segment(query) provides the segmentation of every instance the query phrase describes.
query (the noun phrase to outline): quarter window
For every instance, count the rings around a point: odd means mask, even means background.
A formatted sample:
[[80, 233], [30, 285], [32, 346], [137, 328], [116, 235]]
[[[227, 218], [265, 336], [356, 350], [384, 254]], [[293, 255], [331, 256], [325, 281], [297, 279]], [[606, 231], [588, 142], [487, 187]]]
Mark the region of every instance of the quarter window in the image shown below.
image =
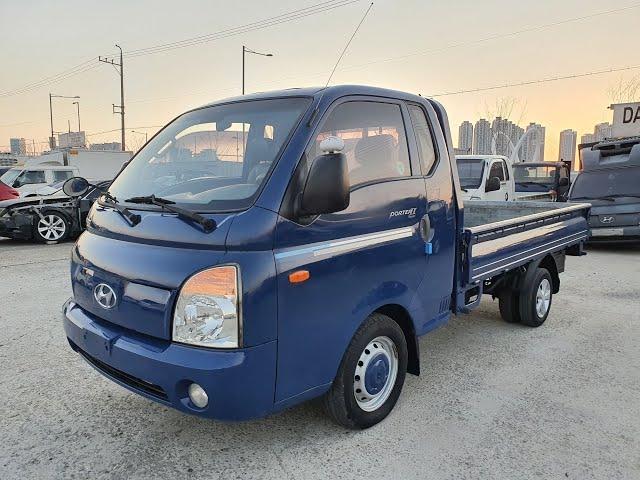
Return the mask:
[[410, 105], [409, 110], [418, 145], [421, 161], [423, 175], [430, 175], [436, 162], [436, 156], [432, 136], [427, 119], [423, 110], [418, 106], [414, 105]]
[[503, 160], [502, 162], [504, 171], [505, 179], [508, 180], [510, 179], [509, 174], [509, 169], [505, 161]]
[[496, 177], [497, 177], [501, 180], [499, 181], [504, 181], [505, 179], [503, 170], [501, 162], [494, 162], [491, 167], [489, 175], [489, 178]]
[[73, 176], [73, 172], [71, 171], [55, 170], [53, 172], [54, 181], [58, 182], [59, 181], [63, 181], [68, 179], [72, 177]]
[[343, 151], [348, 161], [350, 182], [352, 186], [385, 179], [411, 176], [411, 171], [406, 136], [400, 106], [393, 104], [370, 102], [346, 102], [335, 108], [326, 120], [307, 153], [307, 158], [312, 159], [321, 153], [319, 149], [320, 142], [329, 136], [338, 136], [344, 140], [345, 146]]

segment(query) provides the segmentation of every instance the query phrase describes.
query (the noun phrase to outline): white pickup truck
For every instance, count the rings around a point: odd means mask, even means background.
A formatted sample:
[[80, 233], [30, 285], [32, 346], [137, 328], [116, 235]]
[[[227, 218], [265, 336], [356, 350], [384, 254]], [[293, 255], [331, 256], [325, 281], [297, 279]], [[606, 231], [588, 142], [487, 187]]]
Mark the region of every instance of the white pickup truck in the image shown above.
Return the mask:
[[456, 155], [456, 161], [461, 187], [463, 200], [511, 201], [515, 201], [515, 186], [513, 173], [511, 165], [507, 157], [496, 155]]

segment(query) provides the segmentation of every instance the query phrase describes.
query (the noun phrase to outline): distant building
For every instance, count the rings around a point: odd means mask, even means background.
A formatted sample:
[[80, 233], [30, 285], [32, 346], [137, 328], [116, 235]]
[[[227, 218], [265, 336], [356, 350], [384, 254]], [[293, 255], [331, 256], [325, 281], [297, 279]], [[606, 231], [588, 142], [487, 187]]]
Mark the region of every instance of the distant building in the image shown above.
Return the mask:
[[26, 142], [24, 138], [10, 138], [10, 148], [11, 154], [16, 155], [26, 155]]
[[468, 121], [464, 121], [459, 128], [458, 149], [467, 153], [471, 153], [473, 146], [473, 135], [474, 129], [472, 123]]
[[90, 145], [89, 150], [100, 151], [120, 151], [121, 149], [121, 143], [117, 142], [108, 142], [106, 143], [95, 143]]
[[[492, 153], [499, 155], [510, 156], [512, 153], [514, 148], [524, 133], [523, 129], [506, 118], [496, 117], [492, 123]], [[493, 147], [495, 144], [495, 152], [493, 152]]]
[[59, 148], [84, 148], [86, 145], [86, 139], [84, 130], [79, 132], [71, 132], [59, 134], [58, 137]]
[[595, 135], [591, 133], [588, 133], [581, 136], [581, 138], [580, 143], [583, 144], [592, 143], [596, 141], [595, 139]]
[[559, 151], [559, 155], [558, 159], [561, 161], [569, 161], [573, 163], [575, 160], [576, 150], [577, 136], [577, 132], [571, 129], [560, 131]]
[[491, 147], [492, 137], [491, 124], [485, 119], [481, 119], [476, 122], [473, 134], [473, 154], [486, 155], [491, 154]]
[[545, 135], [546, 130], [544, 126], [532, 122], [527, 126], [526, 131], [527, 135], [523, 142], [520, 153], [520, 159], [524, 162], [540, 162], [544, 161]]
[[20, 160], [13, 155], [14, 154], [6, 153], [0, 153], [0, 166], [12, 166], [16, 165], [19, 161]]
[[601, 141], [608, 138], [612, 138], [612, 126], [609, 122], [605, 122], [596, 125], [594, 129], [594, 133], [595, 141]]

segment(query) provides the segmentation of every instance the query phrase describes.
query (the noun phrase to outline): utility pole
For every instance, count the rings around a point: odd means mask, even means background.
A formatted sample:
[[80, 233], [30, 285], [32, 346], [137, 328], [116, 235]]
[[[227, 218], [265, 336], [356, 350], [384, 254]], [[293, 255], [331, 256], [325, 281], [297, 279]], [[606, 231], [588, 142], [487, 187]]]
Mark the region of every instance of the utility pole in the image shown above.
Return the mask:
[[121, 150], [126, 151], [125, 140], [125, 112], [124, 89], [123, 55], [122, 49], [118, 44], [114, 45], [120, 50], [120, 60], [118, 64], [113, 58], [109, 59], [101, 56], [97, 59], [101, 62], [107, 63], [119, 68], [118, 72], [120, 76], [121, 101], [119, 105], [112, 104], [113, 114], [121, 114]]

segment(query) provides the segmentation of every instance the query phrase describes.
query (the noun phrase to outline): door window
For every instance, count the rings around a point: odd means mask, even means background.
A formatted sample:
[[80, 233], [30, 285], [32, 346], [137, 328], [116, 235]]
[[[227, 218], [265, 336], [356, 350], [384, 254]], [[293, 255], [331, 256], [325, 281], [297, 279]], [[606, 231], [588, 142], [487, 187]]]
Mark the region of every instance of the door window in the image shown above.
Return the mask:
[[336, 107], [325, 121], [319, 133], [307, 152], [307, 159], [313, 159], [320, 154], [319, 143], [329, 136], [338, 136], [344, 140], [345, 146], [343, 151], [348, 161], [350, 182], [352, 186], [387, 179], [410, 176], [411, 172], [406, 135], [400, 107], [395, 104], [368, 102], [347, 102]]
[[16, 182], [20, 185], [36, 184], [45, 183], [45, 171], [26, 171], [21, 175], [19, 176]]
[[490, 172], [489, 174], [489, 178], [495, 177], [499, 178], [501, 182], [506, 180], [505, 179], [504, 173], [501, 161], [495, 161], [491, 166]]
[[409, 110], [418, 146], [421, 162], [423, 175], [430, 175], [436, 162], [436, 155], [433, 143], [433, 140], [427, 119], [423, 110], [418, 105], [409, 105]]

